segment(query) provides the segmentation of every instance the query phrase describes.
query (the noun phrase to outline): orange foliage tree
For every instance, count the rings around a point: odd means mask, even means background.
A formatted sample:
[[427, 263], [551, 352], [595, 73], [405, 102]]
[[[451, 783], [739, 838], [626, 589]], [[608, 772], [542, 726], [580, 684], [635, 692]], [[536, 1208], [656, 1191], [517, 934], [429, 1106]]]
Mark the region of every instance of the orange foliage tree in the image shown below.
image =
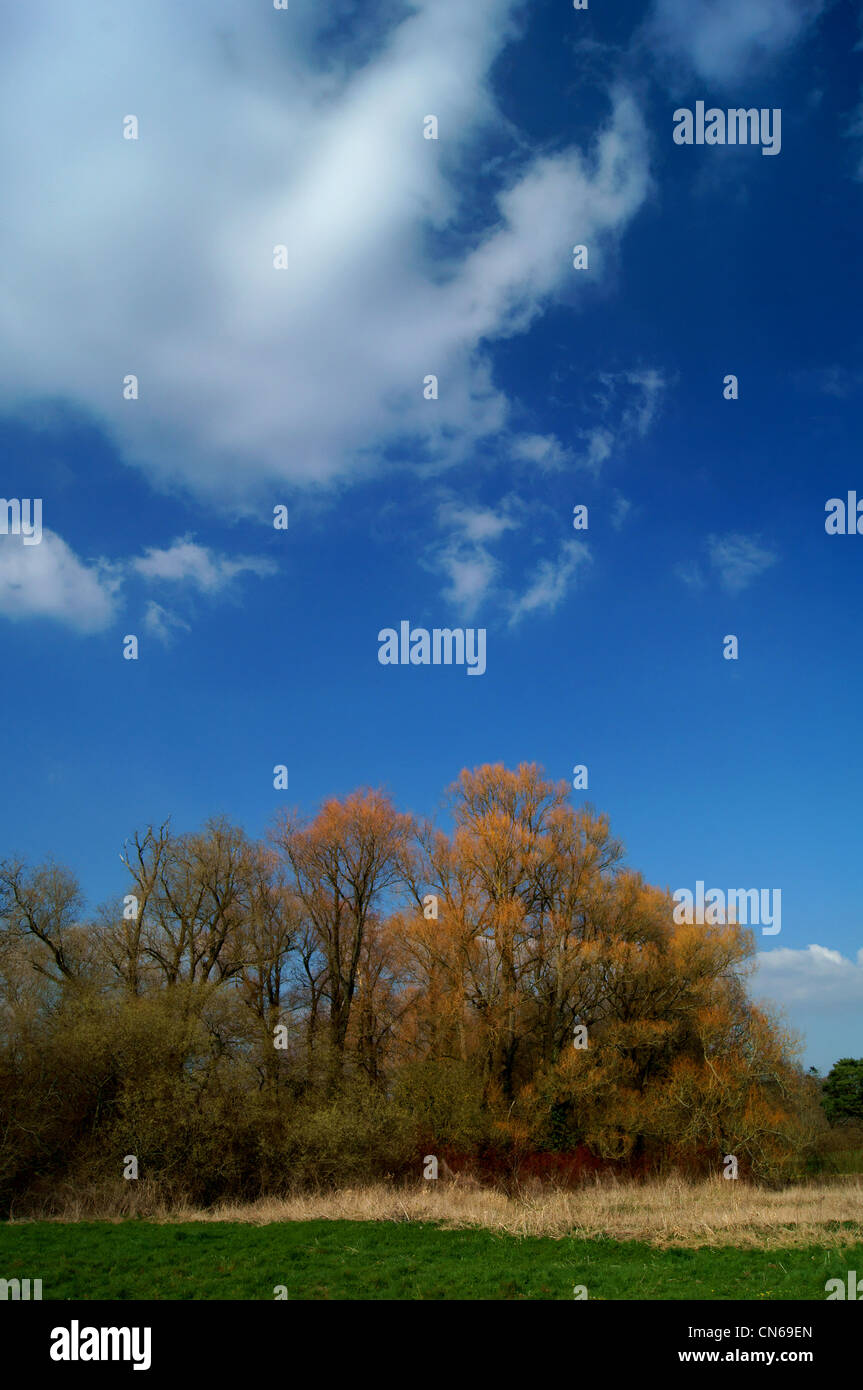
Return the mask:
[[[812, 1148], [817, 1124], [794, 1037], [746, 994], [755, 947], [752, 933], [736, 923], [676, 925], [671, 897], [628, 867], [606, 816], [571, 803], [567, 784], [548, 781], [535, 765], [465, 770], [449, 792], [447, 830], [400, 812], [382, 791], [364, 790], [327, 801], [313, 818], [282, 814], [263, 843], [219, 818], [192, 834], [174, 834], [166, 824], [134, 836], [125, 854], [135, 913], [109, 905], [88, 925], [73, 874], [50, 864], [31, 870], [17, 860], [0, 864], [0, 1105], [13, 1119], [0, 1151], [0, 1188], [17, 1189], [35, 1164], [48, 1178], [73, 1160], [77, 1135], [86, 1135], [91, 1165], [114, 1144], [145, 1155], [191, 1187], [209, 1171], [207, 1193], [246, 1191], [278, 1174], [401, 1171], [433, 1144], [450, 1158], [512, 1165], [554, 1154], [644, 1170], [664, 1164], [715, 1169], [734, 1154], [743, 1173], [774, 1178]], [[134, 1124], [136, 1149], [123, 1137]]]

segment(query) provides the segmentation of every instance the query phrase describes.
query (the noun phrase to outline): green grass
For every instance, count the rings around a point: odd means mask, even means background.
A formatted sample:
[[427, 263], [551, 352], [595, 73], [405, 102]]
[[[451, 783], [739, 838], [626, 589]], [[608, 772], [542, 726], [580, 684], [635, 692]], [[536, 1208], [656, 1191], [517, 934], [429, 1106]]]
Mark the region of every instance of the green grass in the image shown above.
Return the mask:
[[586, 1285], [589, 1298], [606, 1300], [745, 1299], [757, 1300], [824, 1299], [826, 1278], [845, 1277], [849, 1268], [863, 1271], [863, 1243], [830, 1249], [817, 1247], [760, 1251], [733, 1247], [660, 1250], [638, 1242], [618, 1242], [611, 1239], [521, 1238], [479, 1229], [452, 1230], [412, 1223], [333, 1221], [286, 1222], [260, 1226], [230, 1223], [157, 1224], [139, 1220], [122, 1223], [38, 1223], [0, 1226], [0, 1278], [42, 1278], [44, 1299], [273, 1300], [274, 1285], [286, 1285], [289, 1299], [572, 1300], [574, 1285]]

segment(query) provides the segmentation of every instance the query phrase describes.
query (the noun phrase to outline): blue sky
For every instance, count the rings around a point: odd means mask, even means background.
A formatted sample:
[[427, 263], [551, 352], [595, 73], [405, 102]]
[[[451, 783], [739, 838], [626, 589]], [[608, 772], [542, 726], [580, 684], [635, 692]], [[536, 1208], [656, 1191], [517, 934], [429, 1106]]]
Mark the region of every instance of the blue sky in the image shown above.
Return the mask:
[[[807, 1064], [863, 1053], [863, 936], [858, 893], [861, 537], [825, 534], [825, 501], [863, 487], [857, 442], [863, 381], [859, 239], [863, 168], [863, 51], [855, 6], [791, 0], [660, 0], [572, 9], [563, 0], [324, 4], [292, 0], [287, 13], [223, 0], [192, 7], [91, 3], [83, 16], [54, 1], [0, 19], [0, 108], [15, 137], [3, 156], [0, 424], [3, 496], [43, 499], [42, 542], [0, 534], [0, 636], [4, 658], [1, 850], [69, 863], [94, 904], [122, 890], [122, 839], [154, 819], [187, 829], [219, 811], [258, 834], [285, 800], [311, 812], [324, 796], [383, 784], [402, 807], [429, 815], [463, 766], [536, 760], [558, 779], [587, 764], [590, 801], [608, 813], [633, 865], [661, 886], [782, 889], [782, 934], [762, 939], [755, 990], [778, 1003], [807, 1038]], [[378, 632], [405, 619], [417, 627], [485, 627], [488, 670], [378, 664]], [[782, 150], [673, 143], [673, 112], [705, 105], [782, 110]], [[574, 505], [589, 507], [588, 530], [572, 530]], [[288, 792], [273, 790], [273, 767], [289, 767]], [[574, 244], [588, 245], [588, 270], [572, 268]], [[125, 635], [138, 635], [139, 660], [123, 660]], [[739, 637], [739, 660], [722, 659], [727, 633]], [[726, 374], [739, 377], [739, 400], [722, 398]], [[122, 399], [126, 374], [138, 375], [138, 400]], [[272, 527], [276, 505], [289, 506], [288, 531]], [[288, 270], [273, 268], [274, 246], [288, 246]], [[122, 138], [126, 115], [138, 116], [138, 140]], [[438, 116], [438, 140], [422, 138], [426, 115]], [[424, 400], [423, 378], [434, 373], [439, 399]]]

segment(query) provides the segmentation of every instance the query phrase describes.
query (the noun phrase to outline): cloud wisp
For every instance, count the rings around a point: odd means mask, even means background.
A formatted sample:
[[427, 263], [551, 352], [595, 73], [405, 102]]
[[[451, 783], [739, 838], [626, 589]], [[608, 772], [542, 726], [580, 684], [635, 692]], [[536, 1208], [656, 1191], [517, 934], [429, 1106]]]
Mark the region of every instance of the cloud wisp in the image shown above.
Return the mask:
[[[229, 557], [194, 542], [190, 537], [178, 538], [167, 549], [151, 548], [142, 556], [125, 560], [81, 559], [58, 534], [46, 528], [38, 545], [26, 546], [21, 535], [0, 536], [0, 615], [13, 619], [48, 618], [83, 634], [103, 632], [119, 619], [125, 588], [134, 577], [149, 585], [170, 586], [177, 595], [193, 592], [211, 597], [224, 594], [241, 575], [250, 573], [262, 578], [277, 574], [279, 568], [269, 559], [250, 557]], [[149, 599], [143, 620], [146, 630], [165, 642], [190, 625], [155, 601]]]

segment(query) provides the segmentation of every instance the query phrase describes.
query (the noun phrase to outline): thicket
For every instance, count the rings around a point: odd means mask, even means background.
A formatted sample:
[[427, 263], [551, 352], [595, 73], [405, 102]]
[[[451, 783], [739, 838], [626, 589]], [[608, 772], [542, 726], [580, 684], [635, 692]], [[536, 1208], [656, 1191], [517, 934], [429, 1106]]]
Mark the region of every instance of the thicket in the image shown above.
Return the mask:
[[76, 877], [66, 868], [7, 860], [0, 865], [0, 1211], [50, 1206], [53, 1193], [120, 1180], [127, 1155], [165, 1197], [201, 1202], [420, 1173], [428, 1153], [452, 1167], [517, 1180], [527, 1172], [573, 1178], [591, 1169], [712, 1171], [733, 1153], [743, 1175], [774, 1182], [800, 1172], [818, 1151], [826, 1126], [816, 1082], [799, 1067], [795, 1039], [745, 991], [755, 949], [752, 932], [737, 924], [675, 925], [671, 897], [628, 868], [605, 815], [571, 805], [567, 789], [526, 765], [466, 770], [449, 794], [450, 833], [399, 812], [382, 792], [364, 790], [326, 802], [312, 820], [282, 814], [261, 843], [220, 818], [195, 833], [175, 833], [168, 823], [136, 833], [126, 846], [127, 894], [87, 917]]

